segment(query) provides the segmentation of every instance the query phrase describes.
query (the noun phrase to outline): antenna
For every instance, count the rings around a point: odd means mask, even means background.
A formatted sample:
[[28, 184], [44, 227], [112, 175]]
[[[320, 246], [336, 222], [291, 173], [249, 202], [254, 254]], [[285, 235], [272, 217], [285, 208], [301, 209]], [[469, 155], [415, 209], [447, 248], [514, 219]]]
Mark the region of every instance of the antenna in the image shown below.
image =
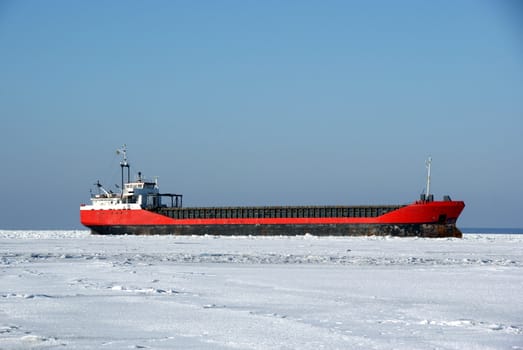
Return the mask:
[[430, 193], [430, 189], [431, 171], [431, 164], [432, 160], [431, 156], [429, 156], [426, 162], [427, 172], [427, 180], [426, 193], [426, 197], [428, 200]]
[[127, 161], [127, 151], [126, 144], [124, 144], [121, 148], [116, 150], [116, 154], [118, 155], [122, 154], [124, 156], [122, 156], [123, 158], [120, 164], [122, 167], [126, 167], [129, 165]]
[[127, 170], [127, 182], [130, 182], [130, 167], [128, 162], [127, 161], [127, 148], [125, 143], [121, 148], [116, 150], [116, 154], [120, 155], [120, 154], [124, 155], [122, 156], [123, 158], [121, 162], [120, 161], [121, 171], [121, 186], [122, 190], [121, 195], [123, 199], [124, 178], [124, 169], [126, 166]]

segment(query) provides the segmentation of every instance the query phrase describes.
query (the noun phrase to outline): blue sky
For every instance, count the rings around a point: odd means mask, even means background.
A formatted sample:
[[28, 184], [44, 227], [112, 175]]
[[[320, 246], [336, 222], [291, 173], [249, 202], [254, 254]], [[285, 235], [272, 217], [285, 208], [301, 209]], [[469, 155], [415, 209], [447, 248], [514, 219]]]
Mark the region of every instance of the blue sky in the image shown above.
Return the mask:
[[517, 1], [89, 1], [50, 1], [0, 1], [0, 158], [3, 193], [0, 203], [0, 228], [15, 229], [79, 228], [79, 204], [88, 202], [91, 185], [98, 180], [112, 189], [119, 180], [119, 167], [115, 149], [127, 143], [132, 171], [158, 177], [162, 191], [183, 193], [185, 205], [372, 204], [408, 203], [418, 198], [425, 185], [425, 158], [433, 156], [432, 191], [438, 199], [446, 194], [466, 202], [466, 208], [458, 224], [463, 227], [523, 227], [523, 5]]

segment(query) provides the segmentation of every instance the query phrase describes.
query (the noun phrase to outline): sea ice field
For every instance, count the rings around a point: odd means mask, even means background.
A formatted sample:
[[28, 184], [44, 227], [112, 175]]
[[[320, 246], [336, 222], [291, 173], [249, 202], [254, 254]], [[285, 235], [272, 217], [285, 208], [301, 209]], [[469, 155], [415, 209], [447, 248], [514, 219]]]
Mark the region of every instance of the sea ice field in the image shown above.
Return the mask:
[[463, 239], [435, 239], [379, 237], [321, 237], [307, 236], [285, 237], [165, 236], [95, 236], [86, 231], [0, 231], [0, 349], [353, 349], [523, 349], [523, 235], [466, 234]]

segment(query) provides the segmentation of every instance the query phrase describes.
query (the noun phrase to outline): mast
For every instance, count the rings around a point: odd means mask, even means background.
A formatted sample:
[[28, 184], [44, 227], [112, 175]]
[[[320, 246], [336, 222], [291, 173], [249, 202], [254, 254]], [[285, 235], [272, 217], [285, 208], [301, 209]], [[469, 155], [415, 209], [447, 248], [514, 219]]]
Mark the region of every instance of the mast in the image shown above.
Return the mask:
[[130, 166], [128, 162], [127, 161], [127, 153], [126, 144], [124, 144], [121, 148], [116, 150], [116, 154], [120, 155], [121, 153], [122, 155], [122, 161], [120, 162], [121, 172], [121, 196], [123, 199], [124, 187], [124, 168], [127, 168], [127, 182], [130, 182]]
[[429, 200], [430, 190], [431, 171], [431, 165], [432, 159], [429, 155], [429, 157], [426, 162], [427, 172], [427, 178], [426, 195], [425, 199]]

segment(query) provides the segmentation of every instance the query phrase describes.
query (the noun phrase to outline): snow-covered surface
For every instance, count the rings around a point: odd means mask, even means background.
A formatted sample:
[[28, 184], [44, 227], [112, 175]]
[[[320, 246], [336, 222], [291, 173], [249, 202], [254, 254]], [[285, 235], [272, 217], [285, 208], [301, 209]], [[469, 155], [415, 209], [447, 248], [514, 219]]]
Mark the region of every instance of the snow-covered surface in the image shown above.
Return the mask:
[[463, 239], [437, 239], [370, 237], [255, 237], [93, 236], [87, 231], [0, 231], [0, 349], [86, 349], [123, 349], [136, 348], [171, 349], [523, 349], [523, 235], [465, 235]]

